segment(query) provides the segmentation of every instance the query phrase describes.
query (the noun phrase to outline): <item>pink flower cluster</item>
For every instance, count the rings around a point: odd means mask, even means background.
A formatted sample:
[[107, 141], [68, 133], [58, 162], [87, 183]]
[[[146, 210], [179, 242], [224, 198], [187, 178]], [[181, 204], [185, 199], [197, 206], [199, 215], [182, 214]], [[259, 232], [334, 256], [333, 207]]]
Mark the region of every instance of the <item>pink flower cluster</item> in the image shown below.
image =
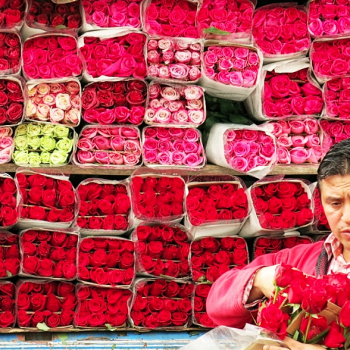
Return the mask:
[[277, 148], [277, 162], [281, 164], [301, 164], [307, 162], [317, 164], [320, 160], [323, 154], [322, 152], [321, 143], [320, 128], [317, 120], [312, 118], [307, 118], [303, 120], [283, 120], [273, 123], [274, 130], [273, 133], [276, 138]]
[[70, 35], [44, 35], [34, 38], [30, 38], [26, 40], [23, 46], [23, 68], [26, 79], [37, 79], [60, 78], [72, 76], [80, 76], [82, 69], [82, 63], [78, 53], [76, 39]]
[[127, 77], [144, 78], [146, 75], [146, 65], [144, 53], [144, 46], [146, 39], [145, 35], [140, 33], [132, 33], [113, 38], [106, 39], [95, 37], [84, 36], [84, 45], [81, 50], [87, 65], [86, 66], [87, 73], [91, 75], [94, 78], [102, 76], [115, 77]]
[[1, 4], [0, 15], [0, 28], [8, 28], [6, 29], [12, 28], [16, 26], [20, 26], [25, 14], [26, 0], [2, 0]]
[[81, 103], [80, 92], [81, 88], [79, 82], [75, 80], [71, 80], [64, 83], [41, 83], [31, 88], [28, 92], [30, 98], [27, 104], [26, 111], [27, 119], [39, 121], [43, 121], [68, 125], [76, 126], [80, 123]]
[[134, 166], [140, 162], [141, 154], [141, 150], [139, 138], [139, 130], [133, 127], [107, 127], [99, 126], [93, 127], [87, 126], [82, 131], [77, 146], [78, 150], [74, 158], [74, 162], [78, 165], [86, 166], [93, 165], [102, 165], [121, 166], [119, 165]]
[[311, 43], [308, 32], [306, 8], [302, 6], [289, 5], [288, 4], [284, 7], [273, 5], [267, 5], [255, 11], [253, 19], [253, 35], [255, 43], [262, 51], [265, 57], [269, 57], [279, 55], [287, 55], [302, 52], [307, 53]]
[[3, 31], [0, 35], [0, 72], [3, 74], [16, 74], [20, 72], [21, 66], [20, 60], [21, 54], [21, 39], [17, 33], [9, 32], [7, 33]]
[[201, 51], [202, 45], [198, 42], [194, 42], [190, 43], [186, 41], [182, 40], [158, 39], [149, 39], [147, 46], [147, 60], [149, 77], [158, 77], [164, 79], [172, 79], [184, 81], [196, 81], [200, 78], [201, 74], [200, 68], [201, 64]]
[[[221, 39], [230, 38], [233, 34], [237, 34], [237, 38], [242, 38], [249, 37], [251, 32], [254, 7], [253, 3], [247, 0], [228, 1], [204, 0], [198, 13], [197, 20], [201, 34], [206, 38], [215, 38], [219, 35]], [[227, 33], [211, 35], [210, 30], [208, 32], [208, 28], [214, 28]]]
[[335, 121], [321, 120], [320, 125], [324, 133], [323, 141], [322, 146], [325, 153], [336, 143], [338, 143], [346, 139], [350, 138], [350, 121]]
[[318, 115], [322, 112], [323, 106], [322, 90], [320, 88], [309, 82], [307, 75], [307, 69], [303, 69], [292, 73], [275, 73], [275, 71], [269, 72], [266, 73], [264, 84], [263, 99], [263, 112], [267, 117], [272, 118], [288, 117], [294, 115]]
[[97, 123], [101, 125], [106, 125], [116, 123], [130, 123], [136, 125], [140, 125], [143, 120], [145, 112], [145, 105], [147, 94], [147, 86], [144, 81], [131, 79], [127, 81], [111, 82], [98, 82], [90, 84], [86, 86], [82, 95], [82, 105], [84, 112], [83, 117], [86, 122], [91, 123]]
[[310, 2], [309, 6], [308, 17], [308, 27], [309, 31], [313, 37], [328, 36], [343, 34], [348, 34], [349, 32], [350, 23], [349, 12], [350, 8], [347, 0], [343, 1], [336, 0], [336, 1], [330, 3], [323, 0], [315, 0]]
[[326, 113], [329, 118], [336, 119], [350, 120], [350, 78], [336, 78], [326, 82], [324, 88], [324, 95], [326, 106]]
[[95, 25], [102, 28], [115, 27], [127, 27], [138, 28], [141, 26], [140, 15], [140, 4], [141, 0], [128, 0], [124, 1], [102, 0], [83, 0], [82, 3], [85, 13], [86, 22], [91, 25]]
[[0, 79], [0, 125], [7, 124], [11, 125], [20, 123], [23, 117], [24, 101], [22, 87], [18, 81], [10, 79]]
[[145, 163], [149, 165], [161, 165], [165, 166], [170, 165], [177, 165], [191, 167], [198, 167], [204, 165], [205, 160], [203, 147], [201, 141], [201, 136], [198, 130], [191, 128], [167, 128], [147, 127], [144, 129], [143, 150]]
[[14, 143], [12, 135], [14, 130], [10, 127], [0, 127], [0, 164], [4, 164], [10, 162], [14, 148]]
[[211, 79], [217, 81], [226, 85], [230, 85], [247, 88], [252, 87], [256, 84], [256, 79], [259, 71], [260, 61], [258, 54], [253, 49], [237, 46], [238, 47], [230, 46], [221, 47], [217, 46], [209, 46], [203, 57], [203, 62], [206, 76]]
[[262, 166], [267, 166], [271, 165], [274, 159], [274, 155], [276, 154], [276, 146], [273, 138], [265, 133], [264, 131], [260, 131], [247, 129], [238, 130], [230, 129], [224, 133], [224, 150], [227, 163], [234, 169], [241, 172], [247, 172], [253, 170], [257, 167]]
[[193, 124], [197, 126], [201, 124], [205, 121], [204, 94], [202, 87], [192, 85], [188, 86], [183, 86], [179, 85], [175, 86], [171, 86], [156, 84], [152, 84], [149, 89], [149, 103], [145, 115], [145, 122], [149, 124], [171, 124], [184, 125]]
[[317, 41], [313, 42], [310, 52], [311, 61], [312, 65], [315, 75], [319, 78], [330, 79], [336, 77], [341, 77], [350, 74], [350, 39], [346, 39], [332, 40], [316, 42]]
[[165, 1], [153, 0], [147, 0], [145, 6], [147, 6], [144, 17], [145, 30], [149, 35], [154, 36], [179, 37], [198, 38], [199, 34], [196, 25], [197, 7], [197, 3], [183, 0], [169, 0]]

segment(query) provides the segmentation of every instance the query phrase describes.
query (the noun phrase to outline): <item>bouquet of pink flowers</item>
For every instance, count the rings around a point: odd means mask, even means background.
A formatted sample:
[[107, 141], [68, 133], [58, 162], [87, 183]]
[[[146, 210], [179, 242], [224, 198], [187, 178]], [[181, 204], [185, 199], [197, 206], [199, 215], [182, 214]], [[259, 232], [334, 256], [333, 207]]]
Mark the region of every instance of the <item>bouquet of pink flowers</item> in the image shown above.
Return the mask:
[[147, 109], [145, 113], [145, 123], [151, 125], [159, 125], [164, 124], [177, 126], [181, 125], [195, 127], [200, 125], [206, 120], [206, 113], [204, 93], [203, 88], [193, 85], [186, 86], [178, 85], [169, 85], [165, 84], [151, 83], [149, 89], [149, 97]]
[[19, 31], [22, 26], [24, 18], [27, 8], [27, 4], [26, 0], [2, 0], [2, 6], [0, 12], [0, 28], [4, 28], [8, 29], [16, 27]]
[[140, 125], [144, 118], [147, 93], [147, 83], [141, 80], [133, 79], [122, 80], [124, 81], [111, 82], [107, 81], [88, 84], [84, 89], [82, 96], [83, 117], [86, 122], [95, 124], [106, 125], [118, 123], [122, 124], [129, 123], [136, 125]]
[[21, 51], [21, 39], [18, 31], [2, 31], [0, 34], [0, 75], [19, 75], [21, 71], [22, 58]]
[[14, 141], [12, 135], [14, 130], [10, 127], [0, 127], [0, 164], [4, 164], [10, 162], [11, 160], [14, 149]]
[[202, 44], [196, 40], [174, 39], [150, 39], [147, 44], [147, 54], [148, 74], [151, 79], [156, 78], [163, 79], [169, 81], [191, 82], [194, 83], [198, 81], [201, 75], [201, 62]]
[[330, 148], [336, 143], [340, 142], [343, 140], [350, 138], [350, 121], [345, 121], [341, 120], [337, 121], [325, 120], [321, 120], [320, 125], [323, 131], [323, 140], [322, 144], [323, 152], [327, 153]]

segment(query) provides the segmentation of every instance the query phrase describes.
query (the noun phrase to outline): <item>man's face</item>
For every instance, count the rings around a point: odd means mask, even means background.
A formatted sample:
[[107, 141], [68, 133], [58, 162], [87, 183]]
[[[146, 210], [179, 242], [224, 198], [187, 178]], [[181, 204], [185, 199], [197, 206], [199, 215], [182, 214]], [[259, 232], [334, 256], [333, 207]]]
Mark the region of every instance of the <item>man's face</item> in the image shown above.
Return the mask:
[[346, 261], [350, 261], [350, 175], [343, 176], [335, 175], [320, 181], [321, 197], [322, 202], [331, 230], [344, 247], [343, 254]]

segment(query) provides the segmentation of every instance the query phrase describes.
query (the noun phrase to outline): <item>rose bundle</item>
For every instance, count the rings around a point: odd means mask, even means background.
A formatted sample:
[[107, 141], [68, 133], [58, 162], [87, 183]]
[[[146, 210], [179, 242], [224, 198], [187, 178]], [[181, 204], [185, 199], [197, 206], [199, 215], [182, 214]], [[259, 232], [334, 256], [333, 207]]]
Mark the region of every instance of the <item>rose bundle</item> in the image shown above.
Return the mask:
[[169, 0], [165, 2], [154, 0], [145, 0], [142, 5], [144, 29], [150, 36], [179, 37], [198, 38], [199, 36], [198, 28], [196, 26], [197, 9], [198, 5], [195, 2], [183, 0]]
[[[12, 74], [19, 75], [21, 70], [21, 39], [18, 32], [0, 32], [0, 73], [3, 75], [8, 74]], [[1, 12], [0, 17], [1, 19]]]
[[271, 61], [294, 57], [301, 54], [305, 56], [310, 48], [311, 41], [308, 33], [307, 22], [307, 12], [305, 6], [295, 6], [295, 4], [287, 4], [269, 5], [261, 7], [254, 12], [253, 21], [253, 36], [255, 43], [263, 53], [265, 59]]
[[313, 223], [314, 231], [324, 232], [325, 231], [331, 231], [328, 221], [328, 220], [325, 214], [323, 206], [321, 201], [321, 197], [319, 188], [316, 183], [316, 186], [313, 191], [314, 216], [314, 221]]
[[206, 39], [233, 40], [240, 40], [249, 41], [252, 28], [252, 21], [254, 9], [254, 6], [252, 2], [245, 0], [239, 0], [234, 2], [228, 1], [223, 1], [218, 3], [214, 0], [204, 0], [201, 5], [197, 18], [197, 22], [199, 27], [200, 32]]
[[169, 166], [174, 166], [196, 168], [202, 168], [205, 164], [206, 159], [201, 139], [201, 133], [197, 130], [193, 128], [177, 128], [147, 127], [143, 129], [142, 149], [145, 165], [150, 167]]
[[334, 144], [346, 139], [350, 138], [350, 125], [349, 121], [345, 121], [341, 120], [338, 121], [322, 120], [319, 122], [323, 132], [323, 140], [322, 144], [323, 152], [326, 153]]
[[209, 292], [211, 288], [211, 285], [205, 284], [199, 284], [195, 286], [194, 294], [193, 309], [193, 320], [194, 324], [197, 324], [204, 327], [213, 328], [217, 326], [209, 317], [206, 310], [206, 302]]
[[112, 0], [82, 0], [82, 6], [83, 6], [86, 24], [84, 23], [83, 27], [84, 31], [95, 29], [118, 27], [124, 27], [139, 28], [141, 27], [140, 12], [140, 6], [141, 0], [128, 0], [121, 2], [116, 2]]
[[322, 136], [321, 129], [317, 120], [312, 118], [307, 118], [303, 120], [296, 119], [286, 120], [282, 120], [275, 122], [269, 122], [273, 128], [272, 132], [276, 138], [277, 150], [277, 162], [281, 164], [302, 164], [306, 162], [318, 164], [323, 154], [323, 151], [321, 145]]
[[162, 124], [187, 125], [195, 127], [200, 125], [204, 122], [206, 118], [205, 101], [203, 88], [193, 85], [186, 86], [159, 84], [155, 83], [150, 85], [149, 90], [149, 95], [148, 106], [145, 115], [145, 120], [146, 124]]
[[17, 285], [16, 305], [18, 326], [21, 328], [36, 328], [41, 329], [45, 328], [72, 327], [75, 314], [74, 310], [76, 304], [75, 287], [72, 283], [40, 280], [35, 281], [29, 280], [20, 280]]
[[[5, 278], [12, 277], [17, 275], [19, 271], [20, 261], [20, 257], [18, 236], [9, 232], [5, 231], [1, 231], [0, 234], [0, 278]], [[1, 284], [0, 286], [0, 295], [1, 293]], [[1, 326], [1, 320], [0, 322], [0, 328]], [[1, 307], [1, 301], [0, 304]]]
[[113, 237], [86, 237], [79, 242], [78, 257], [78, 279], [85, 283], [106, 286], [130, 286], [134, 279], [135, 274], [134, 259], [134, 242], [125, 239]]
[[81, 26], [82, 19], [80, 14], [79, 3], [78, 1], [65, 4], [56, 4], [50, 1], [44, 0], [35, 0], [30, 3], [29, 11], [26, 17], [26, 24], [30, 27], [43, 29], [47, 31], [49, 29], [60, 29], [58, 30], [69, 29], [78, 30]]
[[82, 62], [78, 52], [77, 41], [73, 35], [65, 34], [55, 34], [47, 33], [30, 37], [24, 42], [23, 49], [23, 69], [25, 80], [34, 79], [62, 78], [72, 76], [77, 76], [81, 75], [82, 69]]
[[20, 28], [22, 26], [25, 13], [26, 9], [26, 0], [5, 0], [2, 2], [2, 6], [0, 10], [0, 28], [7, 28], [7, 29], [16, 27]]
[[305, 236], [297, 236], [293, 237], [270, 237], [268, 238], [264, 237], [260, 237], [256, 238], [254, 242], [253, 259], [266, 254], [272, 253], [276, 253], [281, 250], [287, 248], [289, 249], [302, 244], [308, 244], [313, 243], [313, 239], [309, 237]]
[[149, 329], [160, 328], [183, 329], [188, 328], [191, 324], [191, 299], [193, 295], [194, 284], [176, 281], [168, 281], [164, 279], [143, 279], [135, 283], [135, 290], [133, 298], [131, 311], [130, 315], [133, 323], [136, 328], [145, 328]]
[[81, 233], [98, 233], [100, 232], [108, 234], [115, 233], [122, 233], [128, 230], [131, 225], [131, 205], [130, 196], [124, 182], [100, 179], [88, 179], [81, 182], [77, 188], [77, 193], [79, 197], [79, 211], [77, 220], [77, 224], [81, 229]]
[[26, 166], [45, 166], [45, 164], [49, 164], [51, 166], [61, 166], [69, 163], [71, 156], [75, 147], [76, 134], [73, 128], [61, 125], [38, 123], [26, 123], [19, 125], [16, 129], [14, 140], [15, 147], [15, 151], [12, 158], [16, 164]]
[[77, 166], [88, 167], [105, 166], [118, 168], [122, 166], [134, 167], [140, 164], [141, 160], [141, 152], [139, 131], [136, 127], [116, 126], [87, 126], [81, 131], [77, 145], [77, 151], [74, 156], [73, 161]]
[[346, 120], [350, 119], [350, 78], [338, 78], [327, 81], [324, 86], [324, 95], [326, 110], [326, 116], [331, 119], [339, 119]]
[[147, 176], [132, 176], [130, 188], [133, 211], [137, 220], [164, 220], [169, 221], [182, 218], [184, 214], [184, 208], [185, 182], [181, 177], [177, 176], [153, 175], [151, 174]]
[[77, 232], [36, 229], [29, 229], [22, 232], [20, 236], [20, 248], [22, 255], [20, 276], [39, 277], [63, 280], [74, 280], [77, 275], [77, 245], [79, 236]]
[[198, 81], [201, 75], [201, 56], [202, 46], [200, 42], [196, 41], [191, 41], [168, 39], [150, 39], [147, 44], [147, 54], [148, 74], [150, 78], [156, 78], [183, 82], [185, 81], [189, 81], [194, 83]]
[[3, 328], [11, 327], [12, 329], [15, 325], [16, 318], [15, 307], [15, 297], [16, 289], [14, 284], [10, 282], [6, 281], [2, 281], [0, 284], [0, 327]]
[[132, 234], [132, 239], [135, 243], [136, 261], [137, 274], [138, 273], [154, 276], [158, 276], [170, 278], [184, 278], [188, 279], [190, 275], [189, 260], [189, 255], [191, 236], [182, 225], [174, 224], [140, 224]]
[[12, 158], [12, 156], [14, 149], [14, 141], [12, 135], [14, 130], [10, 127], [0, 127], [0, 164], [4, 164], [10, 162]]
[[88, 33], [79, 38], [79, 45], [81, 48], [81, 52], [86, 62], [86, 70], [84, 76], [86, 80], [91, 81], [102, 76], [107, 77], [117, 77], [122, 78], [124, 77], [145, 78], [147, 73], [144, 49], [146, 38], [145, 34], [138, 32], [131, 32], [127, 34], [116, 34], [114, 30], [108, 31], [100, 31]]
[[0, 218], [1, 216], [0, 224], [0, 228], [9, 228], [16, 224], [18, 220], [18, 209], [19, 195], [16, 184], [12, 177], [7, 174], [0, 174]]
[[195, 282], [202, 283], [213, 283], [224, 273], [236, 267], [244, 267], [249, 261], [248, 250], [246, 242], [242, 237], [224, 237], [220, 238], [206, 237], [193, 241], [191, 245], [191, 267], [193, 279]]
[[47, 122], [76, 126], [80, 123], [81, 105], [81, 88], [79, 80], [71, 78], [61, 80], [61, 82], [49, 83], [41, 83], [37, 84], [28, 82], [27, 87], [29, 98], [26, 108], [26, 119]]
[[86, 122], [103, 125], [118, 123], [122, 124], [129, 123], [136, 125], [140, 125], [143, 121], [145, 112], [145, 106], [147, 95], [147, 85], [143, 80], [130, 79], [125, 81], [111, 82], [96, 82], [85, 86], [82, 96], [83, 117]]
[[[16, 174], [15, 178], [21, 192], [22, 200], [20, 214], [21, 221], [27, 222], [32, 228], [34, 224], [39, 225], [45, 225], [54, 229], [58, 227], [65, 228], [69, 227], [75, 217], [76, 211], [76, 197], [73, 186], [67, 177], [50, 176], [50, 175], [23, 170], [19, 170]], [[60, 233], [59, 237], [64, 237]]]
[[130, 290], [116, 289], [88, 286], [83, 284], [77, 284], [76, 292], [77, 300], [77, 305], [75, 319], [75, 326], [79, 328], [100, 327], [111, 329], [111, 327], [125, 327], [128, 319], [128, 303], [132, 296], [132, 292]]

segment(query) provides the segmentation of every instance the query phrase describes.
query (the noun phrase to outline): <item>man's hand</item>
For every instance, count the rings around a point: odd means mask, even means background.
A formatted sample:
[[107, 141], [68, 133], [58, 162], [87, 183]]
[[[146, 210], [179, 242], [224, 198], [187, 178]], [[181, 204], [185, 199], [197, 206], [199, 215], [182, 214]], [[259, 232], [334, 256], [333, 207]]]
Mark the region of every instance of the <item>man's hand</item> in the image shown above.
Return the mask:
[[[324, 349], [321, 345], [304, 344], [293, 339], [288, 337], [284, 337], [283, 341], [288, 348], [292, 350], [324, 350]], [[275, 346], [269, 345], [264, 345], [263, 350], [286, 350], [286, 348], [282, 347]]]

